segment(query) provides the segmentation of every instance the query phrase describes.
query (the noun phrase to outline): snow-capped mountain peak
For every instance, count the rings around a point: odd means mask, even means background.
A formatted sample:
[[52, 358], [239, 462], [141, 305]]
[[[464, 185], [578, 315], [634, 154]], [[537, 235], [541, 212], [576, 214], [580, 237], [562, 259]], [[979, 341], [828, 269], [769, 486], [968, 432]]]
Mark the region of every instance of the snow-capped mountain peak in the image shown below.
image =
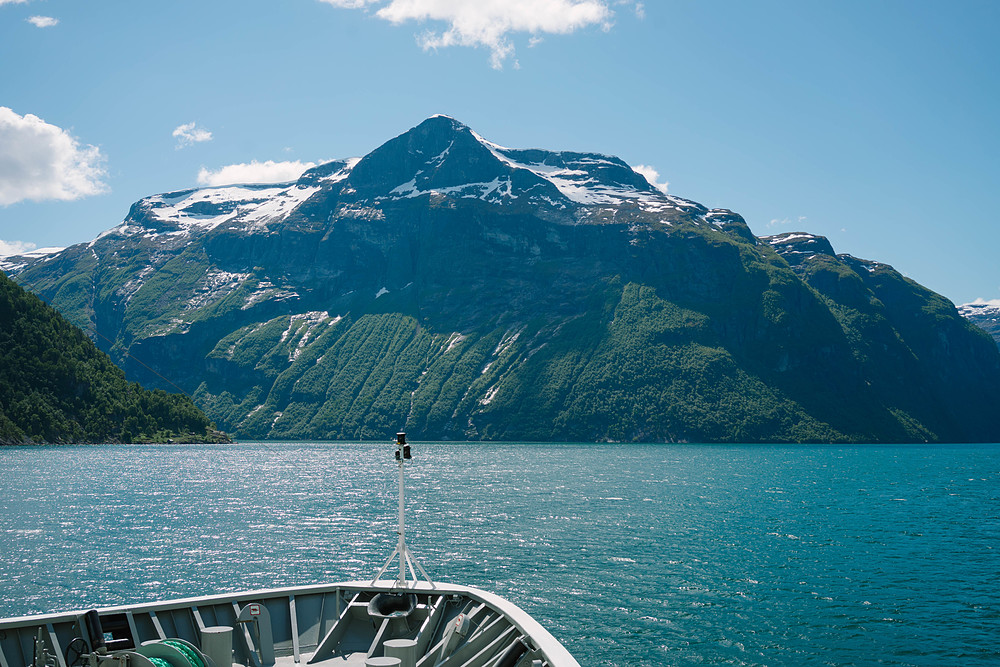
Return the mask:
[[740, 228], [744, 237], [755, 243], [742, 218], [725, 210], [710, 210], [700, 204], [662, 192], [620, 158], [598, 153], [509, 148], [488, 140], [451, 116], [435, 115], [360, 158], [330, 161], [306, 170], [295, 182], [267, 184], [234, 184], [176, 191], [149, 196], [135, 203], [122, 223], [102, 233], [89, 247], [104, 239], [140, 237], [173, 247], [191, 242], [192, 237], [210, 233], [267, 234], [292, 221], [308, 226], [328, 222], [340, 216], [359, 218], [384, 215], [383, 207], [421, 198], [481, 201], [495, 206], [515, 206], [522, 210], [546, 211], [569, 220], [611, 221], [620, 205], [646, 214], [650, 221], [672, 226], [680, 219], [721, 229]]
[[411, 198], [427, 195], [442, 194], [462, 198], [477, 198], [496, 203], [524, 200], [563, 209], [581, 206], [614, 206], [633, 201], [646, 210], [660, 211], [671, 209], [704, 214], [708, 210], [693, 202], [663, 193], [619, 158], [602, 154], [534, 149], [512, 149], [490, 141], [455, 119], [444, 115], [436, 115], [381, 146], [361, 160], [350, 178], [359, 195], [371, 198]]
[[112, 234], [127, 236], [138, 234], [152, 237], [163, 235], [185, 237], [193, 233], [206, 232], [226, 224], [246, 232], [265, 231], [269, 223], [280, 222], [300, 205], [321, 190], [346, 179], [359, 158], [329, 162], [308, 170], [295, 182], [271, 184], [244, 184], [217, 186], [170, 192], [147, 197], [134, 204], [122, 224], [103, 233], [99, 238]]
[[9, 273], [15, 273], [21, 270], [26, 265], [49, 256], [53, 256], [66, 249], [61, 247], [44, 247], [21, 251], [13, 251], [0, 254], [0, 270]]
[[972, 302], [961, 305], [959, 309], [963, 314], [968, 313], [977, 313], [996, 317], [1000, 317], [1000, 299], [986, 300], [979, 298]]
[[972, 302], [958, 306], [959, 313], [968, 320], [981, 328], [992, 336], [1000, 347], [1000, 299], [986, 300], [979, 298]]

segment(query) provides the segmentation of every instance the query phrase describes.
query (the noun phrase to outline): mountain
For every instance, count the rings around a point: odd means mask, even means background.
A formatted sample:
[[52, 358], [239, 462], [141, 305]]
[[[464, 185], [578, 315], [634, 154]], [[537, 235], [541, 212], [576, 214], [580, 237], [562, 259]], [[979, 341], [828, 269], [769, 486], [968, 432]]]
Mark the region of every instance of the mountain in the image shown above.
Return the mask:
[[1000, 300], [987, 301], [979, 300], [958, 307], [960, 314], [992, 336], [1000, 347]]
[[82, 331], [70, 324], [54, 310], [4, 276], [0, 275], [0, 444], [165, 441], [172, 438], [188, 442], [229, 441], [214, 430], [205, 416], [185, 395], [143, 390], [139, 385], [127, 382], [124, 374]]
[[987, 335], [962, 318], [951, 303], [882, 264], [836, 254], [825, 239], [801, 233], [756, 239], [740, 215], [660, 192], [618, 158], [598, 154], [509, 149], [491, 143], [454, 119], [437, 115], [358, 159], [335, 161], [309, 170], [295, 183], [186, 190], [149, 197], [134, 204], [123, 223], [92, 241], [38, 259], [10, 258], [3, 267], [81, 326], [114, 342], [106, 348], [133, 379], [161, 385], [136, 359], [187, 390], [219, 426], [243, 438], [298, 439], [380, 438], [401, 429], [418, 438], [587, 441], [884, 442], [1000, 440], [995, 414], [1000, 401], [1000, 354]]

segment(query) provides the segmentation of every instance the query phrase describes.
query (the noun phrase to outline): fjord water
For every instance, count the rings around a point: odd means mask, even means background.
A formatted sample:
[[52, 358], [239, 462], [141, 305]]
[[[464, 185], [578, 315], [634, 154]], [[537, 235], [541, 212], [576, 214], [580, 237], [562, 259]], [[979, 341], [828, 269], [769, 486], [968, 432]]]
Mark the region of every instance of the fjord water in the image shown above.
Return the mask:
[[[585, 665], [996, 665], [1000, 655], [1000, 445], [882, 447], [484, 444], [418, 443], [407, 475], [408, 543], [432, 577], [493, 590], [519, 604], [547, 627]], [[391, 552], [395, 539], [396, 469], [390, 444], [250, 444], [232, 445], [18, 447], [0, 449], [0, 615], [7, 616], [249, 589], [370, 578]]]

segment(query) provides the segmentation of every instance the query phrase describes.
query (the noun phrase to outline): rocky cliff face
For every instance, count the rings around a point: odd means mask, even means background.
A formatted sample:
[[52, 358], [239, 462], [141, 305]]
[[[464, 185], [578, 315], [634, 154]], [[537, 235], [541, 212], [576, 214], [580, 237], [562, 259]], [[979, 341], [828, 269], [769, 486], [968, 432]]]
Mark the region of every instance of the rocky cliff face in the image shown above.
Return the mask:
[[988, 418], [1000, 401], [1000, 355], [988, 337], [965, 321], [950, 303], [880, 264], [835, 254], [825, 239], [804, 234], [755, 239], [740, 215], [664, 194], [616, 158], [594, 154], [507, 149], [490, 143], [453, 119], [439, 115], [360, 158], [321, 165], [290, 184], [189, 190], [150, 197], [135, 204], [123, 223], [91, 242], [45, 258], [17, 261], [17, 278], [94, 334], [134, 379], [162, 383], [147, 367], [190, 390], [219, 427], [244, 438], [379, 438], [403, 428], [418, 438], [491, 438], [544, 440], [843, 441], [997, 440], [1000, 432]]

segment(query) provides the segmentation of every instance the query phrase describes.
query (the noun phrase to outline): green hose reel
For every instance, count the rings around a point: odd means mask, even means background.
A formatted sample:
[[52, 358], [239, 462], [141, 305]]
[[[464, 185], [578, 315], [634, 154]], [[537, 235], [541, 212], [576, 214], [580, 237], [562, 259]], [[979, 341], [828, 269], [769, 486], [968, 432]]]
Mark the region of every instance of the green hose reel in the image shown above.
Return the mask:
[[156, 667], [211, 667], [204, 655], [193, 644], [181, 639], [166, 639], [144, 644], [136, 652], [144, 657]]
[[199, 651], [183, 640], [175, 639], [167, 639], [160, 642], [166, 645], [174, 647], [183, 653], [187, 659], [191, 667], [207, 667], [206, 663]]

